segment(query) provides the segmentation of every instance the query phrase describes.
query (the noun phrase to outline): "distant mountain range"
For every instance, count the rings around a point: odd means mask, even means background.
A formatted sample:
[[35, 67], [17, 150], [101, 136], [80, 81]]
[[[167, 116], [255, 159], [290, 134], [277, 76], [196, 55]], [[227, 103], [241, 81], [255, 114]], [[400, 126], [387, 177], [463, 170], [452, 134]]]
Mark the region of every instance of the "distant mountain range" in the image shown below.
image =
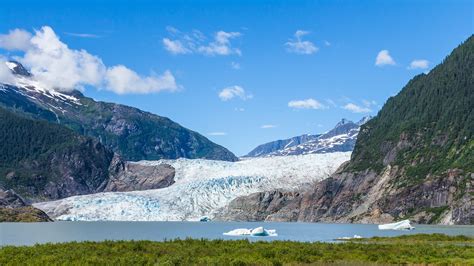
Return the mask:
[[321, 153], [353, 151], [358, 133], [361, 126], [371, 119], [371, 116], [366, 116], [356, 123], [346, 119], [342, 119], [332, 130], [322, 134], [313, 135], [307, 134], [287, 139], [274, 141], [260, 145], [247, 154], [245, 157], [285, 156], [290, 155], [299, 155]]
[[200, 134], [185, 128], [167, 118], [139, 110], [140, 109], [113, 103], [107, 103], [94, 100], [84, 96], [80, 91], [62, 92], [58, 90], [50, 90], [42, 87], [27, 70], [19, 62], [11, 61], [6, 63], [15, 75], [14, 84], [0, 84], [0, 106], [27, 117], [44, 120], [65, 126], [82, 135], [93, 137], [127, 161], [187, 158], [201, 158], [230, 161], [239, 160], [235, 155], [223, 147], [212, 142]]

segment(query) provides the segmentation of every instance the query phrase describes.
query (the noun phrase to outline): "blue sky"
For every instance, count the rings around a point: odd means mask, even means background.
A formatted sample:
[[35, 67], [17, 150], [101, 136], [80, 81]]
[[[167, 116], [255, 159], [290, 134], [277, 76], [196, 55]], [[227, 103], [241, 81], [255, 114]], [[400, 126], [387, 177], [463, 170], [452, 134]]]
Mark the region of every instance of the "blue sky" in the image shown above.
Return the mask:
[[[366, 115], [375, 115], [387, 98], [396, 94], [414, 75], [427, 71], [440, 62], [454, 48], [473, 33], [473, 1], [132, 1], [56, 1], [2, 1], [0, 11], [0, 32], [5, 38], [12, 29], [23, 29], [33, 34], [48, 25], [57, 37], [72, 50], [84, 50], [100, 59], [108, 70], [117, 70], [112, 66], [123, 65], [141, 77], [142, 90], [128, 90], [127, 86], [116, 84], [107, 89], [102, 86], [79, 81], [77, 85], [85, 87], [85, 94], [98, 100], [122, 103], [168, 117], [226, 147], [238, 155], [245, 154], [257, 145], [273, 140], [308, 133], [319, 133], [330, 129], [342, 118], [357, 120]], [[0, 52], [5, 57], [22, 56], [24, 52], [2, 48]], [[162, 85], [165, 72], [174, 78], [172, 84]], [[118, 78], [124, 72], [116, 72]]]

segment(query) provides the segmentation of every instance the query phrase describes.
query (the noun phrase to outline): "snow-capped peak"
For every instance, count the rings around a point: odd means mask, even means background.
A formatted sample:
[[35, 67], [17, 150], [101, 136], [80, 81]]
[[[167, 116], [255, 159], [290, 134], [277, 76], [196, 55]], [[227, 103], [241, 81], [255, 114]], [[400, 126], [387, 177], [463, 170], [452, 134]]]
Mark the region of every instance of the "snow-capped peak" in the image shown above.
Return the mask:
[[[49, 89], [42, 85], [21, 63], [14, 61], [6, 61], [5, 63], [12, 72], [15, 78], [11, 84], [6, 84], [15, 87], [14, 91], [23, 95], [31, 99], [41, 101], [41, 97], [46, 97], [46, 99], [50, 99], [54, 100], [53, 103], [58, 101], [65, 102], [71, 104], [81, 105], [80, 100], [73, 96], [53, 89]], [[60, 110], [61, 108], [48, 102], [47, 106]], [[7, 91], [4, 88], [3, 91]]]
[[347, 119], [343, 118], [342, 118], [340, 122], [336, 124], [335, 128], [336, 126], [336, 128], [343, 125], [350, 123], [354, 123], [353, 122]]
[[12, 72], [15, 75], [30, 77], [33, 75], [23, 66], [23, 65], [16, 61], [9, 61], [5, 62], [7, 66]]

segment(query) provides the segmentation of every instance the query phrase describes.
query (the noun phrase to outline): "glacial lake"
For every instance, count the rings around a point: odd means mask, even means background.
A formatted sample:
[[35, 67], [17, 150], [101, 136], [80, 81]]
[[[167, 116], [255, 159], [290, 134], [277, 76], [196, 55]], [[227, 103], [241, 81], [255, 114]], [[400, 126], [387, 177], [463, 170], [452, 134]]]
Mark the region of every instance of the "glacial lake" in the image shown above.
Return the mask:
[[[209, 239], [249, 239], [253, 241], [263, 241], [286, 240], [311, 242], [318, 241], [330, 242], [339, 237], [351, 237], [358, 234], [363, 237], [382, 236], [395, 236], [405, 234], [432, 233], [441, 233], [449, 235], [463, 235], [474, 236], [474, 226], [450, 226], [428, 225], [414, 225], [417, 229], [409, 231], [392, 231], [378, 230], [377, 225], [365, 224], [335, 224], [313, 223], [285, 223], [263, 222], [53, 222], [49, 223], [0, 223], [0, 245], [33, 245], [39, 243], [52, 243], [76, 241], [130, 240], [143, 240], [162, 241], [166, 239], [204, 238]], [[226, 236], [222, 233], [239, 228], [253, 228], [262, 226], [266, 229], [275, 229], [278, 235], [272, 237]]]

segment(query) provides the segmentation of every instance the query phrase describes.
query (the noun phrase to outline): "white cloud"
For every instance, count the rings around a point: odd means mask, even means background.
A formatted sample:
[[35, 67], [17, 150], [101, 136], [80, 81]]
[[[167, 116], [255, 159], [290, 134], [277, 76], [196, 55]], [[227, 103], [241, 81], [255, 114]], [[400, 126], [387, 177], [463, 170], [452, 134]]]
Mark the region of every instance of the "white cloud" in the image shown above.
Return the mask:
[[231, 65], [232, 69], [239, 70], [241, 67], [239, 63], [235, 62], [231, 62]]
[[106, 89], [120, 94], [131, 93], [142, 93], [157, 92], [165, 90], [172, 91], [177, 90], [178, 86], [173, 75], [169, 71], [165, 71], [161, 76], [155, 75], [143, 77], [122, 65], [107, 67], [99, 57], [90, 54], [84, 50], [77, 50], [71, 49], [64, 43], [60, 40], [51, 27], [44, 26], [33, 35], [29, 40], [29, 45], [23, 44], [24, 50], [24, 54], [16, 59], [29, 68], [34, 78], [46, 88], [60, 90], [70, 90], [87, 86], [93, 86]]
[[270, 124], [266, 124], [264, 125], [263, 125], [259, 128], [264, 129], [268, 129], [275, 128], [278, 126], [276, 125]]
[[65, 43], [61, 42], [59, 38], [54, 32], [52, 28], [46, 26], [39, 29], [31, 39], [31, 48], [27, 49], [23, 57], [20, 61], [28, 67], [35, 78], [48, 88], [70, 90], [78, 86], [87, 85], [100, 86], [106, 69], [101, 59], [88, 53], [84, 50], [71, 50]]
[[322, 104], [318, 101], [314, 99], [310, 98], [309, 99], [301, 100], [293, 100], [288, 103], [288, 107], [299, 109], [323, 109], [327, 108], [326, 106]]
[[81, 33], [67, 32], [63, 32], [67, 35], [75, 37], [84, 38], [100, 38], [101, 36], [99, 35], [87, 33]]
[[123, 94], [132, 93], [143, 94], [164, 91], [174, 91], [178, 90], [174, 76], [172, 75], [170, 71], [166, 71], [160, 76], [155, 76], [141, 77], [135, 72], [122, 65], [118, 65], [108, 69], [106, 75], [106, 89], [113, 91], [118, 94]]
[[209, 55], [227, 55], [234, 54], [241, 55], [241, 51], [237, 48], [233, 48], [231, 45], [230, 40], [241, 36], [241, 33], [237, 32], [228, 32], [220, 31], [215, 34], [214, 41], [210, 43], [206, 46], [200, 46], [198, 49], [199, 52]]
[[253, 95], [249, 94], [247, 94], [243, 88], [239, 86], [230, 86], [232, 87], [228, 87], [221, 90], [218, 95], [221, 100], [223, 101], [227, 101], [233, 99], [234, 97], [238, 97], [242, 99], [243, 100], [245, 100], [253, 98]]
[[190, 33], [183, 33], [174, 27], [168, 26], [167, 30], [173, 38], [163, 38], [163, 44], [166, 50], [173, 54], [189, 54], [196, 53], [213, 56], [218, 55], [230, 55], [234, 54], [241, 55], [241, 49], [233, 47], [231, 40], [239, 37], [243, 34], [239, 32], [231, 32], [219, 31], [213, 36], [213, 40], [206, 43], [206, 36], [201, 32], [197, 30], [194, 30]]
[[325, 46], [331, 46], [331, 43], [329, 41], [325, 40], [324, 42]]
[[245, 110], [245, 108], [240, 108], [242, 107], [238, 108], [235, 108], [234, 111], [239, 112], [244, 112]]
[[416, 59], [411, 62], [408, 68], [408, 69], [412, 70], [413, 69], [427, 69], [429, 66], [429, 61], [424, 59]]
[[173, 54], [186, 54], [191, 52], [190, 50], [185, 47], [184, 46], [179, 40], [175, 40], [173, 41], [167, 38], [164, 38], [163, 40], [163, 44], [166, 50]]
[[352, 112], [355, 113], [368, 113], [373, 111], [367, 107], [358, 106], [358, 105], [351, 103], [349, 103], [342, 107], [342, 108]]
[[378, 66], [390, 65], [394, 65], [396, 64], [394, 60], [390, 55], [388, 50], [382, 50], [377, 54], [375, 65]]
[[228, 134], [225, 132], [210, 132], [208, 133], [207, 134], [207, 135], [212, 136], [225, 136]]
[[1, 34], [0, 37], [0, 48], [8, 50], [17, 50], [24, 51], [30, 48], [31, 45], [30, 40], [32, 36], [29, 32], [24, 30], [18, 29], [13, 29], [15, 30], [10, 30], [8, 34]]
[[310, 32], [301, 30], [297, 30], [294, 35], [294, 39], [290, 39], [289, 41], [285, 43], [285, 46], [287, 46], [287, 51], [292, 53], [303, 54], [307, 55], [315, 53], [320, 49], [311, 42], [309, 41], [304, 41], [303, 42], [302, 37], [308, 34]]

